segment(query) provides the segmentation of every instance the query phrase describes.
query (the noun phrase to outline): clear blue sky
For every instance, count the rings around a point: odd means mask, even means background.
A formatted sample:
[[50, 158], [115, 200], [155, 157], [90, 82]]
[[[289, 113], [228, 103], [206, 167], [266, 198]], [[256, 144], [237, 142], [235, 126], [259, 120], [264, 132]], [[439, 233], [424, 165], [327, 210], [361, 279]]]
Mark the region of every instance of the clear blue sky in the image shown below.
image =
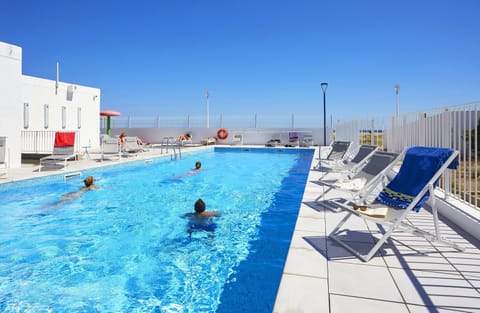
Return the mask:
[[183, 0], [133, 1], [104, 0], [70, 1], [53, 0], [3, 1], [0, 11], [0, 40], [23, 47], [23, 74], [55, 80], [56, 61], [60, 62], [60, 81], [102, 88], [102, 109], [117, 109], [124, 115], [143, 116], [162, 114], [172, 116], [184, 115], [201, 116], [205, 111], [205, 91], [210, 90], [210, 110], [212, 114], [307, 114], [323, 116], [323, 94], [319, 84], [324, 81], [329, 83], [327, 94], [327, 115], [335, 120], [370, 116], [386, 116], [395, 114], [395, 83], [400, 85], [400, 113], [413, 112], [480, 100], [480, 0], [430, 0], [374, 1], [342, 0], [334, 1], [312, 0]]

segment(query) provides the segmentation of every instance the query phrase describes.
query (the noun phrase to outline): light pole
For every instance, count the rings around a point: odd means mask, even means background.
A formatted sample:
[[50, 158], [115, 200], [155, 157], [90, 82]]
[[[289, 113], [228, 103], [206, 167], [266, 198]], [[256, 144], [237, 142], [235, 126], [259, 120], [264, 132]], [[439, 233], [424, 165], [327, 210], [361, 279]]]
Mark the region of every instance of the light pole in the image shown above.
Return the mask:
[[205, 94], [206, 98], [206, 128], [209, 128], [209, 97], [210, 95], [208, 89]]
[[324, 143], [322, 144], [326, 145], [326, 91], [329, 83], [323, 82], [321, 83], [321, 87], [323, 91], [323, 100], [324, 118], [323, 128], [324, 132]]
[[396, 95], [396, 117], [400, 116], [399, 115], [399, 91], [400, 87], [398, 84], [394, 86]]

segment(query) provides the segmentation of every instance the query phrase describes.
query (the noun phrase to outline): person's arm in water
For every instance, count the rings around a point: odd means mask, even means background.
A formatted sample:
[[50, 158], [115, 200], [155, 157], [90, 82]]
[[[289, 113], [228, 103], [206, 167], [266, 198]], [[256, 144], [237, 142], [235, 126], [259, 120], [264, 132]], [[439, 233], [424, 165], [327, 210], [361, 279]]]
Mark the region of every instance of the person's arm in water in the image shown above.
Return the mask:
[[199, 216], [206, 217], [220, 217], [221, 215], [221, 213], [216, 211], [213, 211], [207, 212], [206, 211], [201, 213], [200, 212]]

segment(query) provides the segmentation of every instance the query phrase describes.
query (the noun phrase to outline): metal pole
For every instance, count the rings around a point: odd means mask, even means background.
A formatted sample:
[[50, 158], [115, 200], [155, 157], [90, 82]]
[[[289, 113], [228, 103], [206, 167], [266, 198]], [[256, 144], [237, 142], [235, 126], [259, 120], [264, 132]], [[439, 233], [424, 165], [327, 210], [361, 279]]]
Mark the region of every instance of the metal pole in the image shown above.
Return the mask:
[[398, 118], [399, 114], [399, 91], [400, 87], [399, 85], [395, 85], [394, 88], [395, 88], [396, 96], [396, 115]]
[[56, 96], [58, 94], [59, 82], [59, 64], [57, 61], [56, 66], [56, 77], [55, 92]]
[[210, 96], [208, 89], [205, 94], [206, 98], [206, 128], [209, 128], [209, 94]]
[[324, 141], [323, 145], [326, 145], [326, 92], [328, 85], [328, 83], [324, 82], [320, 84], [322, 85], [321, 86], [323, 91], [323, 99], [324, 119], [323, 127], [324, 135]]
[[324, 117], [324, 123], [323, 121], [324, 129], [324, 144], [322, 145], [326, 146], [326, 93], [324, 90], [323, 95], [323, 105], [324, 113], [323, 111]]
[[110, 136], [111, 132], [111, 127], [110, 118], [112, 117], [108, 116], [107, 117], [107, 128], [106, 126], [107, 130], [107, 135]]

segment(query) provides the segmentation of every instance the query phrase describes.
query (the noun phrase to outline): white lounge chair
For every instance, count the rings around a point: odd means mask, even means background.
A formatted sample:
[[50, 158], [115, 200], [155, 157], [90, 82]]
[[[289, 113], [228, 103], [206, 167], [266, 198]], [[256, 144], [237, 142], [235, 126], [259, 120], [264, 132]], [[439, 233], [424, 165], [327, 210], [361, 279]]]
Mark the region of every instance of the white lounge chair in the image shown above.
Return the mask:
[[5, 178], [8, 177], [8, 169], [7, 156], [6, 141], [7, 137], [0, 137], [0, 168], [2, 171], [1, 173], [0, 171], [0, 176], [1, 178]]
[[344, 160], [344, 158], [348, 155], [347, 153], [351, 146], [351, 142], [349, 141], [336, 141], [332, 143], [330, 151], [326, 158], [320, 158], [318, 164], [313, 168], [320, 171], [324, 163], [327, 165], [332, 164], [336, 162], [340, 162]]
[[272, 134], [272, 138], [270, 140], [269, 139], [265, 145], [267, 147], [276, 147], [280, 145], [281, 145], [281, 134], [279, 133], [274, 133], [276, 134]]
[[208, 137], [206, 138], [205, 138], [201, 140], [201, 144], [206, 145], [215, 145], [217, 141], [218, 140], [214, 137]]
[[56, 132], [55, 137], [53, 152], [53, 154], [40, 159], [39, 173], [41, 171], [43, 166], [59, 166], [59, 164], [63, 163], [63, 169], [65, 169], [67, 165], [68, 160], [76, 158], [75, 147], [75, 132]]
[[138, 143], [137, 137], [127, 136], [125, 139], [124, 146], [122, 147], [122, 151], [124, 154], [125, 155], [137, 155], [137, 153], [143, 151], [143, 149]]
[[323, 200], [325, 194], [333, 190], [340, 190], [353, 192], [352, 199], [357, 200], [370, 192], [371, 186], [375, 186], [379, 183], [387, 183], [389, 179], [392, 175], [393, 169], [400, 157], [400, 154], [391, 152], [375, 151], [366, 164], [352, 175], [349, 173], [343, 173], [338, 179], [322, 179], [317, 182], [317, 184], [326, 186], [328, 189], [323, 190], [316, 199], [316, 201], [322, 200], [321, 204], [326, 207], [334, 211], [338, 211], [338, 208], [331, 199]]
[[299, 145], [299, 137], [297, 132], [289, 132], [289, 139], [288, 143], [284, 146], [289, 147], [298, 147]]
[[107, 137], [102, 139], [102, 151], [101, 160], [110, 159], [109, 156], [110, 156], [118, 160], [119, 159], [121, 158], [121, 151], [120, 146], [118, 142], [118, 139], [109, 137]]
[[[456, 244], [442, 238], [440, 234], [438, 216], [435, 200], [434, 189], [442, 174], [449, 168], [456, 168], [458, 164], [458, 152], [447, 148], [413, 147], [407, 150], [400, 170], [394, 178], [376, 197], [373, 203], [337, 203], [347, 214], [330, 233], [329, 237], [344, 247], [366, 263], [370, 260], [395, 230], [402, 230], [417, 236], [423, 237], [429, 241], [435, 241], [461, 251], [465, 249]], [[361, 253], [354, 247], [355, 231], [346, 228], [345, 232], [341, 229], [351, 217], [357, 217], [366, 222], [375, 223], [383, 229], [381, 237], [367, 253]], [[406, 221], [406, 215], [420, 211], [425, 203], [429, 203], [432, 211], [433, 227], [435, 231], [431, 233], [419, 227], [426, 226], [424, 222], [416, 226]]]
[[327, 165], [321, 166], [320, 170], [328, 173], [333, 172], [348, 172], [349, 175], [355, 174], [358, 170], [360, 168], [366, 164], [371, 156], [378, 150], [378, 146], [366, 145], [361, 145], [356, 153], [352, 159], [348, 161], [346, 160], [342, 162], [334, 162]]
[[183, 146], [188, 145], [192, 145], [193, 143], [191, 134], [186, 134], [188, 135], [180, 135], [177, 140], [178, 140], [179, 145]]
[[314, 142], [313, 140], [313, 136], [311, 135], [304, 135], [302, 141], [300, 145], [303, 147], [309, 147], [313, 146]]
[[234, 134], [232, 140], [232, 144], [235, 145], [243, 145], [243, 135], [241, 134]]

